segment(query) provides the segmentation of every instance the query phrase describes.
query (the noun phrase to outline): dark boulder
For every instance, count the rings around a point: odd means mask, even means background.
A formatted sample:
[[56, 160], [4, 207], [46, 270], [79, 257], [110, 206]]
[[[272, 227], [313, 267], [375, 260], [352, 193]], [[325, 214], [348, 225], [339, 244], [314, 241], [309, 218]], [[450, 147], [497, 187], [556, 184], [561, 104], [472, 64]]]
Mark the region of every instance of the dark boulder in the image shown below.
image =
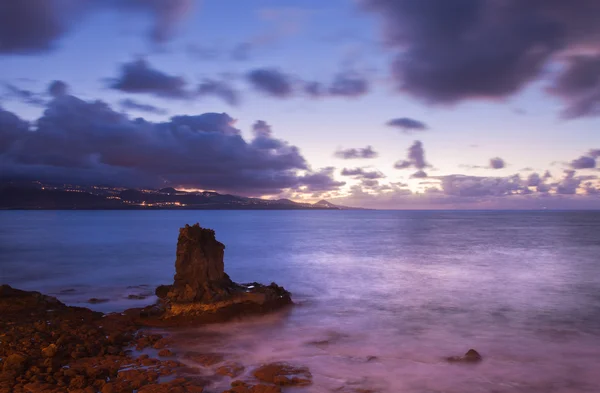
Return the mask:
[[162, 285], [156, 288], [155, 293], [160, 300], [159, 304], [136, 311], [140, 318], [140, 323], [148, 325], [185, 325], [197, 323], [219, 322], [250, 314], [260, 314], [280, 309], [292, 303], [290, 293], [276, 284], [264, 285], [258, 283], [238, 284], [232, 281], [224, 270], [224, 254], [225, 246], [216, 239], [214, 231], [196, 225], [180, 228], [176, 254], [174, 282], [170, 285]]
[[483, 360], [482, 356], [475, 350], [473, 349], [469, 349], [465, 354], [465, 355], [458, 357], [460, 356], [451, 357], [447, 358], [447, 361], [451, 362], [470, 363], [477, 363]]

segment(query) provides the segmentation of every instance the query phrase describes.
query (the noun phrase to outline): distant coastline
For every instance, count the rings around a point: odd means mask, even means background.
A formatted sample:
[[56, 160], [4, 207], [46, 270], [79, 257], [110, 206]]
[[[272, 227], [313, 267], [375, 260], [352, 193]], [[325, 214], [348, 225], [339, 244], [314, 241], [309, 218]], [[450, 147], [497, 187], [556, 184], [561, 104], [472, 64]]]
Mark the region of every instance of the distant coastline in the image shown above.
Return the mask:
[[305, 203], [284, 199], [271, 200], [258, 198], [252, 198], [209, 191], [185, 191], [172, 188], [154, 189], [128, 189], [116, 187], [98, 186], [83, 186], [67, 184], [61, 185], [50, 185], [37, 182], [33, 182], [25, 184], [14, 184], [10, 183], [0, 186], [0, 210], [362, 210], [362, 209], [332, 204], [324, 199], [314, 203]]

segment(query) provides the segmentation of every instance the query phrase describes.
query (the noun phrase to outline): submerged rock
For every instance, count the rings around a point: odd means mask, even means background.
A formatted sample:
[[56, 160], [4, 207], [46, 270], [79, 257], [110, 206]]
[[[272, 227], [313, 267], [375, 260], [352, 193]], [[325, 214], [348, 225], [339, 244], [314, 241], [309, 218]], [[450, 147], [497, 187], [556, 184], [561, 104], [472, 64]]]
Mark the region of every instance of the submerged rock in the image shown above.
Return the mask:
[[483, 359], [479, 353], [475, 350], [473, 349], [469, 349], [465, 354], [465, 355], [458, 357], [451, 357], [447, 358], [447, 361], [452, 362], [472, 363], [476, 363], [482, 361]]
[[178, 240], [175, 265], [176, 271], [173, 284], [159, 286], [155, 293], [160, 300], [158, 304], [138, 310], [141, 323], [151, 325], [177, 325], [207, 322], [219, 322], [248, 314], [260, 314], [279, 309], [292, 303], [290, 293], [273, 282], [268, 286], [256, 283], [238, 284], [232, 281], [224, 270], [224, 245], [216, 240], [214, 231], [196, 225], [181, 227]]
[[286, 363], [279, 362], [264, 365], [255, 370], [253, 374], [255, 378], [262, 382], [272, 383], [276, 385], [287, 386], [304, 386], [312, 384], [312, 375], [307, 367], [301, 366], [296, 366]]

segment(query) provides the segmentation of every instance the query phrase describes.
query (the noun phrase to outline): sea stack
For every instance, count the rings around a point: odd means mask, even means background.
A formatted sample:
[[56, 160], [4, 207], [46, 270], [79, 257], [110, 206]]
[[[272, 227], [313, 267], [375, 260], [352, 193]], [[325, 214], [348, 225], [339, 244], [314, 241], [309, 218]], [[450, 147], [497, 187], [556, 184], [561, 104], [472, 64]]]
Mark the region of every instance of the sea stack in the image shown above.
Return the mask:
[[267, 286], [258, 283], [242, 284], [234, 283], [224, 271], [224, 255], [225, 245], [215, 239], [215, 231], [195, 225], [187, 225], [180, 229], [177, 246], [174, 281], [172, 285], [161, 285], [155, 291], [160, 300], [159, 304], [153, 308], [148, 316], [157, 317], [165, 323], [172, 322], [176, 324], [199, 322], [217, 322], [249, 314], [260, 314], [280, 309], [292, 303], [290, 292], [274, 283]]

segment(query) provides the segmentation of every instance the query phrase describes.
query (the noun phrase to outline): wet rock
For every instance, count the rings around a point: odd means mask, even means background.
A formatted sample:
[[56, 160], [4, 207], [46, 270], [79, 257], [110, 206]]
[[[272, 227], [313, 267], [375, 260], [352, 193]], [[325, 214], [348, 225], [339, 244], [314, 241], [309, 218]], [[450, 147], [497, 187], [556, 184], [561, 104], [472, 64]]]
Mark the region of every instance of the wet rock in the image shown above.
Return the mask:
[[209, 302], [227, 294], [227, 290], [233, 284], [224, 271], [224, 245], [216, 240], [214, 230], [203, 228], [197, 224], [192, 226], [187, 225], [180, 230], [177, 247], [174, 282], [167, 295], [171, 301], [180, 303], [195, 302]]
[[256, 283], [240, 284], [233, 283], [224, 270], [224, 245], [216, 240], [214, 231], [195, 224], [180, 229], [177, 247], [174, 282], [172, 285], [160, 285], [155, 292], [161, 300], [158, 304], [141, 309], [134, 309], [126, 311], [141, 324], [152, 326], [188, 325], [198, 323], [220, 322], [250, 314], [261, 314], [280, 309], [292, 303], [290, 293], [273, 282], [268, 286]]
[[307, 367], [301, 366], [296, 366], [286, 363], [279, 362], [264, 365], [260, 367], [253, 372], [254, 377], [261, 381], [283, 386], [304, 386], [312, 384], [312, 375]]
[[458, 357], [451, 357], [447, 358], [447, 361], [450, 362], [473, 363], [477, 363], [483, 360], [482, 356], [475, 350], [473, 349], [469, 349], [465, 354], [465, 355]]
[[223, 361], [225, 357], [221, 354], [213, 353], [203, 353], [191, 351], [184, 353], [183, 357], [188, 360], [201, 365], [207, 367], [214, 365]]
[[216, 372], [218, 375], [227, 376], [234, 378], [240, 375], [244, 372], [245, 368], [244, 366], [238, 363], [228, 363], [216, 369]]
[[58, 347], [54, 344], [50, 344], [50, 345], [42, 349], [42, 355], [49, 358], [55, 357], [58, 351]]
[[15, 373], [20, 373], [25, 370], [27, 362], [27, 358], [20, 354], [12, 354], [4, 359], [2, 368], [3, 372], [8, 373], [14, 372]]
[[175, 355], [170, 351], [171, 350], [164, 348], [166, 349], [163, 349], [158, 352], [158, 356], [163, 357], [171, 357]]
[[[263, 384], [251, 385], [241, 382], [243, 383], [234, 385], [232, 383], [232, 388], [228, 390], [222, 393], [281, 393], [281, 389], [279, 386]], [[240, 382], [242, 381], [234, 381], [236, 382]]]

